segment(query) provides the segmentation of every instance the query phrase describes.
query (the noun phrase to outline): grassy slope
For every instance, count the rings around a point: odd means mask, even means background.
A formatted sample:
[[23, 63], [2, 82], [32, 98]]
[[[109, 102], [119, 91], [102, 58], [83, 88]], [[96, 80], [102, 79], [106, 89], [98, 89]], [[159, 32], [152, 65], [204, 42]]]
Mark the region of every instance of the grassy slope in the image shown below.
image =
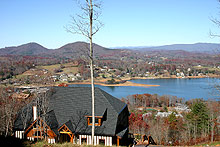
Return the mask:
[[[62, 64], [65, 68], [61, 69], [64, 71], [62, 72], [56, 73], [59, 74], [66, 73], [67, 74], [72, 73], [76, 74], [74, 73], [78, 73], [78, 67], [76, 67], [71, 63], [65, 63], [67, 64]], [[43, 66], [39, 66], [36, 68], [43, 69], [47, 69], [50, 73], [54, 74], [54, 69], [56, 69], [60, 68], [61, 64], [56, 64], [54, 65]]]
[[192, 68], [199, 69], [208, 69], [210, 71], [220, 71], [220, 69], [218, 68], [209, 67], [205, 67], [201, 66], [202, 67], [195, 66]]

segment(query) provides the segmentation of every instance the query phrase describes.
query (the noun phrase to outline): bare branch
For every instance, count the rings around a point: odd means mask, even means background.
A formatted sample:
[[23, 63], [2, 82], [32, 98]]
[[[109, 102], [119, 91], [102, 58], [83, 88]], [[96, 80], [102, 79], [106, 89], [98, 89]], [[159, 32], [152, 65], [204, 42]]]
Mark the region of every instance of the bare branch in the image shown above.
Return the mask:
[[216, 37], [220, 37], [220, 35], [214, 34], [210, 31], [209, 32], [210, 37], [215, 38]]
[[211, 18], [211, 21], [219, 27], [220, 27], [220, 21], [219, 20], [215, 18]]
[[77, 14], [78, 17], [83, 20], [88, 20], [90, 19], [81, 15], [79, 15]]
[[97, 21], [99, 24], [95, 24], [97, 25], [93, 27], [93, 34], [91, 35], [94, 35], [99, 31], [102, 26], [103, 28], [103, 24], [101, 22]]
[[74, 34], [79, 34], [84, 36], [88, 38], [89, 38], [89, 32], [87, 28], [88, 28], [88, 23], [84, 22], [80, 20], [77, 21], [74, 17], [71, 17], [72, 19], [71, 25], [70, 23], [66, 28], [65, 26], [66, 31], [71, 33]]
[[[219, 29], [220, 27], [220, 20], [216, 18], [212, 17], [210, 19]], [[210, 36], [213, 37], [220, 37], [220, 35], [218, 34], [213, 34], [210, 30]], [[220, 0], [217, 1], [220, 3]]]
[[79, 34], [84, 36], [89, 39], [91, 39], [90, 37], [90, 33], [89, 29], [90, 25], [90, 17], [91, 11], [93, 12], [93, 18], [92, 20], [94, 25], [92, 29], [93, 30], [91, 35], [93, 36], [94, 35], [98, 32], [103, 25], [99, 20], [98, 20], [101, 14], [101, 10], [100, 12], [101, 6], [101, 1], [95, 1], [92, 5], [93, 9], [91, 10], [91, 7], [90, 2], [89, 0], [85, 0], [85, 3], [83, 4], [79, 1], [77, 1], [78, 5], [79, 5], [82, 12], [81, 14], [76, 14], [76, 16], [75, 17], [71, 16], [71, 21], [68, 26], [64, 27], [65, 28], [67, 32], [74, 34]]

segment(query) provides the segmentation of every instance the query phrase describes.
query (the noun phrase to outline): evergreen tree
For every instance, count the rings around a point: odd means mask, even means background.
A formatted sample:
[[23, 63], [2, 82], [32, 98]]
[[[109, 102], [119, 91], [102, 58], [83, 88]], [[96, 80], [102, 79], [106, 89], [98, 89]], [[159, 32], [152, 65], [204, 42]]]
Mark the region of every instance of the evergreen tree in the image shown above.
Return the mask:
[[192, 104], [191, 109], [192, 111], [186, 116], [188, 121], [190, 124], [190, 128], [192, 135], [193, 133], [193, 138], [201, 137], [202, 134], [207, 134], [209, 131], [209, 119], [208, 110], [205, 104], [202, 100], [197, 100]]

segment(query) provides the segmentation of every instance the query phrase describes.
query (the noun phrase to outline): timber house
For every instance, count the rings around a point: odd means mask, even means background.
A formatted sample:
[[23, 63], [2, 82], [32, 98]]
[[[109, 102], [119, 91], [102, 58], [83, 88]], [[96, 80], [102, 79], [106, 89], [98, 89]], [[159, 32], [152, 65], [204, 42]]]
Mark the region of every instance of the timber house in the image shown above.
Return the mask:
[[[49, 104], [43, 108], [47, 108], [45, 113], [43, 113], [43, 109], [38, 107], [40, 106], [34, 102], [28, 105], [21, 110], [18, 114], [14, 125], [15, 137], [20, 138], [26, 138], [34, 141], [41, 138], [46, 138], [49, 143], [64, 142], [71, 142], [75, 144], [91, 144], [91, 123], [92, 118], [91, 109], [91, 88], [87, 87], [50, 87], [51, 94], [47, 95], [48, 103], [42, 102], [44, 104]], [[128, 135], [128, 122], [129, 112], [126, 104], [121, 101], [98, 88], [95, 88], [95, 132], [94, 143], [95, 145], [102, 144], [107, 146], [118, 145], [127, 145]]]

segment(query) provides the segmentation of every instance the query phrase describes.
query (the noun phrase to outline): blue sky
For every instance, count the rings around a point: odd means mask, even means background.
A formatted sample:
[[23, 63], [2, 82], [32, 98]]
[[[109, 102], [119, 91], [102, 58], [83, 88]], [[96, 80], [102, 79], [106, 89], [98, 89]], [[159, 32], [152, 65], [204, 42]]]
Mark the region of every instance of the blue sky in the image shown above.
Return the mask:
[[[217, 0], [104, 0], [103, 4], [101, 20], [104, 24], [104, 26], [94, 37], [94, 42], [105, 47], [134, 46], [153, 46], [173, 44], [184, 44], [201, 42], [214, 43], [220, 42], [220, 38], [211, 38], [209, 35], [209, 31], [215, 32], [220, 34], [220, 30], [210, 21], [210, 17], [217, 17], [220, 11], [220, 4], [218, 4]], [[36, 42], [48, 48], [54, 49], [75, 41], [87, 41], [83, 36], [67, 33], [64, 27], [69, 23], [71, 19], [70, 16], [78, 12], [76, 4], [74, 0], [0, 0], [0, 48], [8, 46], [15, 46], [31, 42]]]

